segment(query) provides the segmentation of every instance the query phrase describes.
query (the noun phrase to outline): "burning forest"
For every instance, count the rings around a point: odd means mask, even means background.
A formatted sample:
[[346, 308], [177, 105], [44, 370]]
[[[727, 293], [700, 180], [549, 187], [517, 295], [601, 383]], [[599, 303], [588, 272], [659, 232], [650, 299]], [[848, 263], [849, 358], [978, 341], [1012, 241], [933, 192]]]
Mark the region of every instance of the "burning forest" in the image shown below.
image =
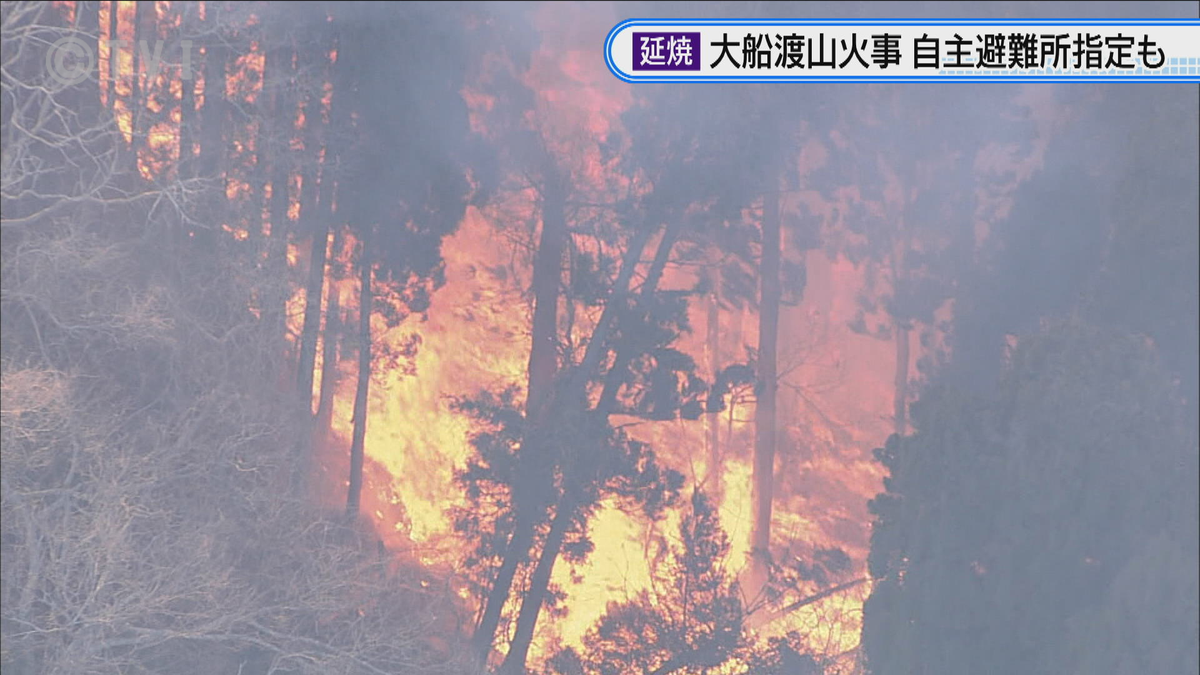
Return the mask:
[[[3, 2], [3, 488], [2, 669], [15, 674], [759, 675], [1199, 673], [1198, 342], [1198, 87], [1180, 84], [628, 84], [608, 73], [599, 47], [610, 28], [629, 16], [884, 16], [935, 12], [924, 4], [889, 9], [868, 4]], [[993, 3], [936, 8], [946, 16], [1074, 16], [1073, 5]], [[1198, 3], [1155, 3], [1162, 17], [1195, 17]], [[1088, 11], [1140, 16], [1144, 6], [1119, 3]]]

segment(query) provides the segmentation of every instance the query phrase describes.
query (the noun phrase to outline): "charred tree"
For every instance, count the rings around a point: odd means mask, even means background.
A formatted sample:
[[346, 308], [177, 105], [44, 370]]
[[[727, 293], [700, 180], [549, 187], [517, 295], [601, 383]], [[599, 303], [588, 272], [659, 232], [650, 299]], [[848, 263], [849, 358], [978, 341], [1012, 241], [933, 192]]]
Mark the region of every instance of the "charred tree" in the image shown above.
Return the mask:
[[107, 91], [107, 106], [115, 117], [117, 96], [116, 89], [116, 78], [114, 74], [118, 70], [113, 64], [119, 57], [117, 46], [112, 42], [119, 38], [118, 29], [118, 2], [108, 2], [109, 10], [108, 23], [109, 55], [110, 61], [108, 65], [108, 72], [100, 75], [108, 80]]
[[905, 305], [905, 300], [910, 297], [909, 281], [906, 272], [906, 258], [905, 253], [911, 245], [902, 227], [892, 256], [894, 296], [892, 311], [889, 313], [894, 334], [896, 359], [894, 376], [893, 427], [894, 434], [904, 435], [907, 430], [907, 405], [910, 357], [910, 333], [912, 324]]
[[264, 68], [264, 80], [271, 85], [271, 117], [273, 121], [267, 138], [263, 141], [267, 146], [271, 191], [269, 205], [270, 228], [266, 243], [266, 263], [272, 277], [278, 280], [267, 294], [263, 315], [272, 333], [282, 340], [286, 338], [286, 305], [289, 287], [286, 282], [288, 265], [286, 255], [289, 230], [289, 185], [292, 172], [292, 155], [291, 144], [296, 110], [294, 93], [293, 50], [281, 45], [269, 51]]
[[[322, 125], [318, 111], [319, 97], [311, 91], [305, 110], [307, 148], [313, 161], [304, 167], [302, 182], [302, 205], [301, 218], [308, 221], [311, 234], [310, 264], [305, 291], [305, 311], [300, 338], [298, 361], [297, 387], [300, 400], [311, 411], [317, 347], [320, 332], [321, 300], [323, 296], [330, 228], [333, 222], [332, 199], [332, 155], [334, 148], [327, 141], [328, 134], [318, 131]], [[334, 99], [330, 113], [331, 119], [340, 108]], [[318, 164], [317, 157], [321, 147], [324, 147], [324, 161]]]
[[352, 442], [350, 452], [350, 471], [347, 504], [347, 516], [352, 519], [357, 517], [360, 508], [367, 414], [372, 351], [370, 323], [373, 302], [372, 287], [371, 233], [369, 228], [364, 228], [360, 257], [359, 339], [359, 357], [356, 394], [354, 404]]
[[[102, 108], [99, 85], [102, 74], [96, 78], [89, 77], [78, 86], [79, 104], [77, 110], [81, 124], [87, 128], [97, 128], [101, 123], [101, 112]], [[87, 42], [92, 54], [98, 54], [98, 48], [100, 31], [99, 22], [99, 0], [75, 2], [75, 29]]]
[[566, 237], [564, 187], [555, 169], [551, 171], [545, 182], [542, 207], [542, 229], [533, 268], [534, 310], [532, 320], [532, 339], [528, 371], [528, 387], [526, 417], [536, 422], [540, 417], [551, 391], [557, 370], [558, 351], [557, 318], [562, 271], [562, 259]]
[[[327, 301], [325, 315], [325, 325], [323, 333], [321, 380], [318, 397], [318, 403], [314, 433], [314, 444], [327, 438], [332, 418], [332, 406], [338, 373], [337, 366], [339, 359], [339, 346], [343, 322], [338, 289], [336, 285], [336, 277], [331, 274], [331, 278], [327, 293]], [[340, 237], [335, 234], [333, 250], [335, 254], [339, 251]]]
[[[706, 336], [706, 350], [708, 357], [708, 369], [711, 377], [715, 380], [721, 368], [720, 341], [720, 286], [721, 280], [719, 264], [712, 266], [710, 273], [710, 283], [712, 287], [707, 297]], [[721, 477], [720, 472], [722, 461], [720, 446], [720, 413], [713, 411], [705, 416], [708, 457], [708, 470], [705, 483], [707, 494], [716, 495], [719, 503], [721, 491]]]
[[[394, 328], [406, 316], [428, 312], [432, 294], [445, 280], [441, 241], [459, 226], [468, 206], [471, 188], [466, 171], [467, 143], [470, 133], [469, 115], [461, 90], [466, 67], [460, 58], [464, 50], [449, 49], [447, 40], [467, 39], [461, 33], [463, 23], [453, 11], [421, 4], [388, 6], [379, 17], [366, 18], [354, 3], [330, 9], [339, 39], [334, 91], [343, 115], [350, 112], [350, 126], [334, 129], [329, 139], [340, 147], [337, 206], [362, 244], [360, 293], [359, 368], [351, 459], [351, 489], [346, 503], [349, 512], [357, 512], [362, 484], [363, 445], [368, 412], [368, 385], [372, 367], [372, 282], [398, 296], [404, 310], [380, 312], [388, 328]], [[436, 74], [416, 67], [414, 56], [437, 49], [447, 50], [448, 56]]]
[[[534, 262], [532, 284], [534, 299], [526, 408], [526, 419], [535, 427], [542, 422], [551, 397], [558, 366], [557, 314], [562, 276], [562, 260], [567, 236], [565, 217], [565, 188], [556, 168], [550, 168], [543, 188], [542, 227]], [[503, 608], [508, 599], [517, 569], [527, 559], [540, 511], [537, 500], [527, 493], [513, 496], [517, 503], [516, 516], [506, 553], [487, 596], [484, 612], [473, 635], [473, 646], [481, 661], [485, 662], [491, 651]], [[535, 441], [526, 445], [525, 461], [536, 471], [548, 465], [538, 459], [539, 444]]]
[[148, 135], [157, 118], [161, 119], [151, 106], [151, 100], [158, 85], [157, 78], [163, 75], [161, 45], [158, 41], [158, 6], [154, 3], [136, 2], [131, 48], [133, 57], [131, 95], [129, 101], [131, 137], [129, 160], [132, 180], [139, 181], [146, 179], [141, 170], [140, 150], [145, 149], [149, 152]]
[[906, 320], [897, 317], [894, 324], [896, 355], [894, 390], [894, 433], [904, 435], [907, 430], [908, 373], [910, 357], [910, 336], [911, 324]]
[[137, 1], [134, 6], [131, 52], [131, 80], [128, 110], [130, 115], [130, 131], [129, 154], [126, 159], [129, 163], [129, 180], [136, 182], [140, 174], [138, 163], [139, 140], [142, 136], [142, 122], [145, 104], [144, 96], [151, 83], [147, 80], [146, 87], [142, 86], [139, 70], [143, 66], [140, 48], [146, 34], [144, 24], [146, 16], [155, 9], [154, 5]]
[[[193, 155], [196, 125], [195, 78], [184, 79], [183, 67], [181, 66], [180, 122], [179, 126], [178, 147], [177, 178], [182, 181], [195, 178], [195, 163]], [[194, 6], [183, 4], [178, 8], [180, 25], [185, 27], [194, 25], [193, 14], [196, 10]], [[187, 59], [187, 68], [191, 69], [191, 54], [185, 53], [182, 58]]]
[[[332, 419], [333, 402], [339, 374], [338, 367], [344, 323], [344, 312], [341, 306], [338, 282], [343, 278], [344, 270], [339, 258], [343, 248], [343, 228], [337, 228], [334, 232], [331, 249], [331, 258], [329, 262], [329, 277], [325, 314], [325, 325], [322, 334], [322, 354], [321, 379], [313, 438], [313, 444], [325, 442], [328, 438]], [[331, 184], [329, 191], [334, 191]]]
[[568, 488], [557, 506], [555, 515], [543, 546], [543, 550], [531, 576], [529, 589], [523, 599], [519, 613], [512, 643], [499, 671], [500, 675], [524, 675], [525, 664], [534, 634], [534, 630], [547, 594], [552, 572], [562, 548], [566, 533], [573, 523], [576, 507], [572, 494], [574, 491]]
[[200, 152], [197, 162], [198, 176], [214, 184], [206, 192], [210, 196], [205, 202], [203, 213], [204, 219], [195, 230], [193, 237], [198, 248], [210, 250], [214, 247], [228, 208], [225, 175], [226, 143], [224, 132], [228, 122], [228, 104], [226, 100], [226, 80], [230, 50], [225, 46], [220, 28], [224, 8], [223, 3], [208, 3], [206, 7], [206, 31], [211, 37], [204, 45], [204, 81], [203, 105], [199, 112], [200, 124]]
[[305, 295], [305, 312], [300, 340], [297, 393], [300, 402], [311, 414], [317, 346], [320, 330], [321, 306], [329, 241], [329, 233], [327, 224], [313, 224], [310, 262]]
[[769, 193], [764, 200], [762, 227], [762, 250], [760, 268], [760, 302], [757, 389], [755, 413], [755, 438], [753, 480], [754, 515], [751, 546], [755, 564], [761, 571], [769, 559], [770, 532], [773, 500], [773, 477], [776, 442], [777, 355], [778, 330], [781, 295], [780, 275], [781, 243], [779, 196]]

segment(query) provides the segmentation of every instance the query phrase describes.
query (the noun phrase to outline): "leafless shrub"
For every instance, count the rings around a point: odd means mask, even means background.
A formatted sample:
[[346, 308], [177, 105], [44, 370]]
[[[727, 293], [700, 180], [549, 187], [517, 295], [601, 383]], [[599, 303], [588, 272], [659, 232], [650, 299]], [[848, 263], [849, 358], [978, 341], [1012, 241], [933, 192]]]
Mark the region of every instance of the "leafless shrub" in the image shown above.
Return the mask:
[[466, 673], [454, 660], [453, 597], [441, 582], [383, 552], [368, 528], [331, 519], [289, 488], [303, 424], [282, 386], [282, 337], [254, 311], [254, 299], [276, 297], [283, 280], [250, 262], [254, 253], [222, 240], [206, 248], [180, 235], [178, 225], [216, 182], [154, 184], [132, 174], [111, 120], [84, 95], [44, 76], [45, 46], [75, 30], [63, 24], [49, 3], [3, 3], [3, 238], [0, 438], [4, 471], [0, 478], [2, 667], [7, 674], [216, 673], [341, 674]]

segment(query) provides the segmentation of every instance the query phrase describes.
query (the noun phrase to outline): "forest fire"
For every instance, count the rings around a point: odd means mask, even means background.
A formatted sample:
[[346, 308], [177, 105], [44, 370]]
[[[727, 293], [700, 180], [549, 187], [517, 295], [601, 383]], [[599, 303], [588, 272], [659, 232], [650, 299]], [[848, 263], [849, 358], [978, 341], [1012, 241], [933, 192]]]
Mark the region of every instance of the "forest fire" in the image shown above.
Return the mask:
[[[491, 215], [472, 210], [443, 246], [447, 283], [433, 295], [427, 318], [415, 316], [378, 337], [398, 353], [418, 335], [421, 343], [411, 364], [380, 372], [366, 437], [367, 457], [374, 462], [363, 510], [375, 517], [381, 536], [393, 547], [418, 550], [424, 562], [448, 564], [464, 558], [466, 542], [456, 541], [450, 515], [457, 490], [455, 476], [471, 455], [469, 418], [450, 409], [451, 397], [523, 386], [529, 350], [530, 308], [522, 296], [529, 283], [529, 267], [512, 264], [502, 218], [536, 222], [538, 215], [527, 193], [515, 196], [518, 205]], [[784, 350], [785, 415], [779, 473], [798, 477], [779, 491], [776, 529], [782, 552], [809, 557], [815, 549], [841, 549], [851, 556], [853, 573], [863, 575], [868, 535], [866, 501], [881, 489], [881, 472], [869, 454], [890, 433], [895, 352], [888, 343], [852, 333], [848, 327], [857, 311], [863, 272], [845, 260], [830, 261], [819, 251], [807, 254], [808, 283], [803, 302], [783, 314], [780, 334], [798, 338]], [[585, 183], [575, 188], [596, 195], [611, 194], [628, 182], [605, 166], [596, 153], [631, 102], [629, 87], [612, 79], [588, 53], [568, 48], [578, 36], [548, 30], [553, 37], [533, 59], [528, 82], [539, 96], [538, 118], [556, 121], [546, 141], [566, 162], [583, 161], [572, 173]], [[700, 420], [642, 424], [633, 430], [694, 485], [704, 485], [710, 472], [719, 477], [721, 523], [732, 538], [731, 561], [747, 560], [752, 507], [750, 487], [753, 405], [752, 400]], [[662, 537], [678, 526], [677, 520], [650, 525], [610, 503], [599, 510], [591, 526], [597, 551], [579, 570], [557, 567], [554, 581], [566, 589], [569, 612], [556, 629], [564, 644], [575, 645], [611, 601], [633, 596], [650, 585], [649, 552], [663, 545]], [[810, 608], [811, 613], [773, 627], [776, 633], [825, 620], [822, 648], [845, 653], [856, 647], [861, 594], [846, 594]], [[334, 439], [326, 448], [330, 498], [334, 504], [344, 497], [345, 449], [353, 430], [354, 369], [342, 367], [333, 420]], [[717, 368], [746, 359], [744, 347], [757, 343], [757, 311], [750, 307], [719, 312]], [[697, 283], [696, 272], [674, 267], [664, 276], [663, 289], [688, 289]], [[695, 331], [680, 337], [677, 348], [688, 354], [706, 354], [705, 334]], [[689, 302], [690, 325], [705, 326], [711, 310], [702, 297]], [[473, 124], [481, 130], [491, 102], [484, 94], [469, 95], [481, 108], [472, 111]], [[708, 437], [716, 425], [720, 466], [709, 466]], [[580, 10], [546, 7], [541, 22], [562, 24], [560, 13]], [[796, 161], [827, 152], [818, 143]], [[909, 371], [915, 373], [921, 350], [911, 351]], [[352, 292], [339, 305], [357, 313]], [[819, 194], [798, 195], [820, 201]]]
[[[1118, 287], [1130, 269], [1159, 268], [1171, 288], [1188, 271], [1191, 240], [1173, 229], [1156, 240], [1123, 223], [1045, 233], [1033, 224], [1060, 217], [1047, 176], [1084, 195], [1056, 143], [1099, 119], [1105, 88], [996, 85], [959, 105], [987, 122], [969, 130], [914, 86], [713, 87], [630, 84], [613, 77], [594, 47], [622, 10], [600, 2], [448, 7], [317, 3], [291, 16], [266, 3], [61, 2], [5, 7], [5, 38], [70, 33], [95, 50], [97, 77], [41, 105], [67, 152], [31, 132], [5, 162], [5, 331], [19, 336], [4, 353], [5, 462], [22, 472], [16, 489], [5, 482], [5, 558], [21, 561], [5, 582], [5, 665], [27, 672], [228, 672], [550, 675], [846, 675], [960, 671], [1048, 635], [1129, 630], [1088, 623], [1093, 601], [1124, 608], [1145, 578], [1189, 568], [1187, 518], [1129, 496], [1113, 534], [1072, 510], [1092, 503], [1089, 490], [1191, 477], [1195, 438], [1184, 432], [1195, 396], [1182, 372], [1191, 333]], [[109, 505], [39, 539], [95, 542], [97, 552], [37, 553], [42, 503], [60, 487], [81, 490], [72, 503]], [[115, 604], [94, 618], [87, 648], [41, 642], [70, 611], [52, 604], [73, 594]], [[1066, 597], [1047, 619], [990, 644], [1009, 593]], [[195, 587], [161, 575], [129, 606], [112, 588], [135, 588], [103, 561], [133, 560], [138, 546], [153, 549], [137, 576], [187, 570]], [[1029, 673], [1076, 658], [1049, 649], [1020, 652]], [[8, 82], [30, 70], [19, 55], [5, 58], [5, 92], [51, 90]], [[1022, 286], [1025, 269], [1065, 276], [1059, 292]], [[1022, 529], [1041, 509], [1055, 512], [1034, 551]], [[146, 52], [151, 41], [196, 44], [189, 60]], [[1073, 580], [1040, 588], [1021, 566], [1062, 542], [1032, 570]], [[41, 301], [31, 292], [67, 268], [79, 277]], [[1161, 449], [1141, 463], [1128, 459], [1124, 441]], [[81, 580], [35, 592], [37, 574]], [[187, 559], [162, 557], [158, 526]], [[436, 67], [413, 65], [433, 49], [452, 49]], [[1100, 155], [1086, 179], [1124, 185], [1104, 172]], [[113, 458], [94, 450], [108, 442], [132, 449]], [[73, 137], [53, 125], [91, 125]], [[27, 236], [25, 221], [54, 225]], [[1121, 324], [1139, 303], [1146, 316]]]
[[[446, 283], [432, 295], [429, 309], [392, 327], [374, 315], [371, 331], [388, 360], [371, 364], [375, 385], [368, 408], [363, 509], [388, 547], [417, 557], [422, 563], [453, 570], [472, 546], [455, 533], [452, 510], [465, 507], [456, 478], [472, 455], [470, 417], [451, 409], [452, 398], [523, 386], [529, 351], [530, 306], [525, 297], [531, 269], [513, 258], [511, 222], [538, 222], [537, 195], [526, 188], [487, 212], [472, 208], [443, 246]], [[850, 331], [862, 294], [888, 291], [864, 285], [864, 270], [842, 258], [830, 260], [823, 251], [794, 251], [807, 272], [802, 301], [781, 311], [780, 335], [790, 337], [781, 352], [780, 448], [776, 471], [787, 478], [775, 493], [774, 540], [780, 557], [810, 558], [817, 550], [838, 550], [849, 556], [848, 574], [862, 578], [868, 544], [866, 501], [881, 489], [882, 472], [869, 453], [891, 432], [896, 354], [890, 343]], [[530, 119], [538, 119], [545, 144], [577, 182], [573, 189], [598, 201], [630, 187], [629, 179], [602, 158], [603, 148], [633, 101], [632, 88], [611, 78], [590, 52], [574, 47], [588, 35], [555, 28], [610, 22], [616, 15], [571, 6], [545, 6], [535, 16], [544, 40], [524, 78], [538, 99]], [[716, 495], [721, 524], [731, 539], [730, 559], [738, 569], [751, 557], [754, 392], [743, 390], [731, 396], [728, 410], [691, 421], [636, 423], [630, 433], [654, 447], [667, 465]], [[575, 646], [612, 601], [630, 598], [648, 587], [679, 515], [654, 524], [626, 513], [611, 500], [600, 508], [591, 525], [596, 551], [579, 569], [557, 566], [554, 581], [566, 590], [568, 613], [557, 621], [552, 640]], [[323, 376], [334, 377], [328, 430], [319, 446], [324, 500], [333, 507], [344, 500], [348, 467], [345, 451], [353, 434], [357, 363], [324, 346], [330, 335], [326, 327], [315, 357], [313, 407], [320, 408]], [[716, 324], [707, 334], [696, 329], [680, 336], [675, 345], [682, 353], [703, 355], [706, 379], [714, 380], [722, 367], [745, 361], [758, 342], [758, 313], [753, 303], [728, 307], [699, 296], [688, 301], [688, 321], [694, 327]], [[178, 71], [165, 70], [151, 83], [133, 48], [119, 52], [118, 79], [100, 82], [128, 142], [141, 109], [161, 116], [165, 98], [178, 102], [186, 83], [202, 108], [205, 82], [181, 83]], [[849, 653], [857, 646], [862, 592], [838, 594], [763, 628], [775, 636], [800, 627], [825, 642], [818, 647], [830, 654]], [[173, 106], [167, 120], [152, 125], [138, 154], [141, 173], [150, 180], [172, 170], [179, 159], [180, 110]], [[252, 107], [264, 90], [266, 57], [253, 38], [229, 63], [223, 94]], [[332, 276], [333, 266], [352, 267], [357, 238], [347, 232], [338, 251], [330, 251], [322, 313], [334, 305], [345, 320], [358, 315], [359, 283]], [[253, 199], [256, 188], [247, 181], [260, 163], [261, 130], [257, 121], [240, 131], [233, 148], [246, 158], [245, 178], [229, 173], [225, 192], [231, 201]], [[834, 215], [860, 196], [854, 185], [838, 190], [842, 203], [828, 202], [814, 190], [784, 197], [783, 213], [797, 217], [800, 203], [822, 220], [823, 229], [839, 229]], [[101, 3], [101, 26], [133, 46], [142, 11], [133, 2]], [[811, 140], [794, 159], [802, 175], [824, 162], [839, 139], [836, 130], [829, 141]], [[472, 128], [485, 136], [494, 98], [469, 84], [463, 94], [471, 104]], [[304, 328], [305, 290], [299, 287], [287, 304], [292, 350]], [[662, 289], [686, 291], [701, 281], [695, 268], [668, 267]], [[158, 2], [149, 24], [164, 36], [181, 18], [170, 2]], [[301, 242], [288, 245], [288, 265], [300, 270], [312, 262]], [[337, 92], [324, 81], [320, 103], [326, 125]], [[262, 187], [264, 236], [268, 236], [273, 183]], [[292, 149], [302, 150], [306, 114], [301, 103]], [[248, 222], [224, 228], [242, 241], [252, 237]], [[288, 219], [300, 219], [300, 198], [289, 198]], [[923, 350], [912, 349], [907, 367], [914, 375]], [[303, 191], [303, 175], [292, 173], [293, 194]], [[584, 251], [597, 242], [582, 236], [574, 244]], [[330, 369], [322, 363], [331, 354], [337, 359]], [[250, 13], [245, 29], [259, 21]]]

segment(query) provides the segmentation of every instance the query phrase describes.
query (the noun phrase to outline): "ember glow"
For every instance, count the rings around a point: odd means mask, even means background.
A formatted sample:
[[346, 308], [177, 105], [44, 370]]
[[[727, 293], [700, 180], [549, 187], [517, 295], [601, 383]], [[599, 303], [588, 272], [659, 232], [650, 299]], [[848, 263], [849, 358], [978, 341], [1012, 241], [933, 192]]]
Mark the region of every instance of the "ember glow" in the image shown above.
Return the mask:
[[[420, 615], [423, 648], [462, 667], [500, 674], [671, 673], [890, 673], [872, 653], [905, 659], [903, 624], [892, 642], [871, 641], [871, 615], [908, 616], [885, 604], [957, 566], [935, 567], [887, 533], [905, 518], [952, 519], [945, 485], [916, 501], [913, 474], [934, 482], [956, 455], [911, 460], [896, 448], [931, 448], [945, 416], [946, 387], [987, 347], [1004, 351], [991, 389], [1038, 357], [1039, 331], [1072, 320], [1105, 312], [1103, 282], [1123, 264], [1119, 223], [1099, 238], [1026, 252], [1013, 220], [1053, 208], [1035, 197], [1074, 147], [1118, 146], [1078, 130], [1098, 126], [1096, 105], [1121, 94], [1096, 86], [962, 85], [956, 114], [932, 88], [901, 85], [772, 86], [630, 85], [608, 72], [598, 45], [629, 10], [605, 3], [386, 8], [318, 3], [292, 17], [282, 3], [56, 2], [41, 19], [56, 30], [92, 31], [99, 70], [79, 105], [112, 140], [103, 155], [121, 169], [79, 203], [104, 203], [79, 218], [146, 218], [182, 260], [163, 264], [170, 282], [196, 286], [197, 307], [171, 314], [167, 281], [144, 292], [112, 286], [135, 301], [106, 331], [162, 330], [136, 344], [184, 345], [171, 329], [224, 349], [247, 350], [246, 386], [270, 393], [269, 412], [237, 402], [221, 415], [247, 415], [246, 429], [212, 443], [228, 450], [239, 480], [259, 480], [271, 512], [316, 513], [333, 533], [305, 524], [277, 549], [314, 537], [337, 549], [300, 558], [323, 569], [300, 584], [314, 595], [265, 619], [247, 611], [219, 629], [202, 622], [109, 637], [134, 653], [98, 649], [104, 658], [166, 660], [141, 640], [209, 640], [205, 631], [249, 631], [284, 671], [402, 672], [387, 640], [395, 622]], [[1053, 256], [1047, 269], [1072, 270], [1077, 298], [1017, 312], [988, 275]], [[67, 399], [67, 368], [30, 365], [11, 371], [5, 352], [5, 425]], [[195, 41], [191, 79], [168, 57], [153, 78], [136, 44], [146, 39]], [[1008, 573], [1006, 549], [977, 544], [962, 566], [976, 585]], [[459, 52], [424, 72], [389, 31], [408, 31], [416, 50], [444, 40]], [[989, 420], [941, 433], [973, 452]], [[1139, 349], [1175, 349], [1149, 327], [1137, 327]], [[1093, 571], [1118, 554], [1089, 548], [1079, 558]], [[311, 609], [316, 638], [283, 624]], [[1017, 387], [1004, 415], [1019, 415], [1031, 394]], [[388, 606], [392, 583], [421, 611]], [[212, 319], [219, 297], [235, 320]], [[217, 527], [191, 545], [215, 546]], [[1121, 183], [1094, 166], [1088, 179]], [[193, 263], [221, 272], [194, 278]], [[975, 129], [954, 115], [983, 119]]]

